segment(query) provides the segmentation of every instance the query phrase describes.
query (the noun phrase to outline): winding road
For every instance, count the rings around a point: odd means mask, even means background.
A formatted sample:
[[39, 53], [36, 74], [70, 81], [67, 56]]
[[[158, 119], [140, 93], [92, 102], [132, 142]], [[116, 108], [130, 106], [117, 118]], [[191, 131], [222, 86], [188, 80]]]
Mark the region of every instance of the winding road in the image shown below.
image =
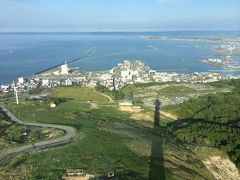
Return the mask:
[[0, 153], [0, 166], [4, 166], [8, 164], [11, 160], [13, 158], [22, 153], [27, 153], [32, 151], [37, 150], [54, 147], [62, 145], [69, 143], [73, 141], [76, 134], [76, 130], [73, 127], [60, 125], [53, 124], [37, 123], [25, 122], [16, 117], [5, 105], [1, 104], [0, 107], [9, 117], [10, 119], [18, 124], [23, 125], [34, 126], [48, 128], [53, 128], [61, 130], [62, 130], [66, 133], [63, 136], [55, 139], [47, 140], [34, 143], [11, 149], [5, 150], [1, 152]]

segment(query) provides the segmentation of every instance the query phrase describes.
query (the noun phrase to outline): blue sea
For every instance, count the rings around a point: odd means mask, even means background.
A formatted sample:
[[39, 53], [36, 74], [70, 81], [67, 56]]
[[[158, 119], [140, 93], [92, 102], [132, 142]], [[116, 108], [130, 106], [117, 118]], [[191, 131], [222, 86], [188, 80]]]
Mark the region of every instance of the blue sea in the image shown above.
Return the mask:
[[209, 65], [201, 63], [200, 60], [208, 58], [214, 58], [215, 56], [211, 50], [207, 49], [199, 49], [195, 46], [211, 46], [218, 43], [186, 41], [181, 40], [148, 40], [141, 37], [143, 35], [154, 35], [174, 37], [229, 37], [240, 36], [239, 32], [156, 32], [126, 33], [116, 32], [114, 33], [0, 33], [0, 84], [7, 83], [14, 80], [19, 77], [24, 76], [28, 76], [49, 67], [74, 59], [84, 56], [89, 49], [94, 48], [92, 55], [102, 54], [102, 56], [96, 56], [80, 60], [70, 64], [70, 67], [78, 67], [82, 70], [88, 71], [103, 70], [108, 70], [124, 60], [140, 60], [153, 69], [161, 71], [170, 71], [186, 73], [219, 70], [219, 68]]

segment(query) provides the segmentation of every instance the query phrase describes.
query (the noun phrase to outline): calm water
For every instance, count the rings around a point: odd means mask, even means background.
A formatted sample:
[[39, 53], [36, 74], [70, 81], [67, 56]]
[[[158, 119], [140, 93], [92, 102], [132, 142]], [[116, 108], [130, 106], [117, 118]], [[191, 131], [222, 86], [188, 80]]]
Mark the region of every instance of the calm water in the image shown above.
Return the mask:
[[[83, 56], [85, 52], [92, 47], [96, 47], [94, 54], [106, 54], [113, 53], [115, 55], [90, 58], [78, 61], [70, 65], [73, 67], [77, 66], [84, 70], [105, 70], [110, 69], [118, 63], [126, 59], [132, 60], [134, 59], [138, 59], [144, 62], [153, 69], [165, 71], [185, 72], [188, 73], [198, 71], [202, 71], [217, 70], [218, 68], [201, 63], [199, 60], [213, 56], [212, 52], [208, 50], [203, 50], [197, 49], [193, 46], [199, 45], [203, 46], [213, 45], [214, 43], [195, 42], [183, 41], [173, 41], [147, 40], [140, 38], [140, 35], [146, 34], [149, 35], [187, 36], [195, 36], [199, 37], [208, 36], [233, 36], [240, 35], [232, 32], [225, 33], [189, 32], [163, 32], [161, 33], [77, 33], [65, 33], [37, 34], [25, 33], [14, 34], [4, 33], [0, 34], [0, 84], [9, 82], [21, 76], [27, 76], [54, 65], [73, 59]], [[155, 49], [149, 48], [149, 45], [154, 48]]]

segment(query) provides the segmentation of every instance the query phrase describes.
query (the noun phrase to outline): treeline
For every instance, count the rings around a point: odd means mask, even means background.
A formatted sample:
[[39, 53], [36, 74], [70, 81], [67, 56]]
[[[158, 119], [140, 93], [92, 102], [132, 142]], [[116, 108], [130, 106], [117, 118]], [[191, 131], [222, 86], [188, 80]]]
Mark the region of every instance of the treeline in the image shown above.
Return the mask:
[[67, 98], [63, 98], [51, 97], [44, 97], [43, 99], [45, 103], [51, 104], [50, 103], [52, 102], [56, 104], [57, 105], [58, 105], [67, 101]]
[[[68, 100], [70, 99], [66, 98], [61, 98], [55, 97], [48, 96], [44, 97], [39, 99], [40, 98], [32, 98], [31, 101], [36, 101], [37, 102], [41, 101], [47, 104], [49, 104], [53, 102], [54, 103], [57, 105], [58, 105], [67, 101]], [[26, 100], [28, 100], [27, 98]]]
[[238, 80], [231, 80], [233, 81], [222, 82], [218, 82], [213, 85], [220, 87], [221, 85], [222, 87], [230, 85], [234, 88], [232, 92], [233, 93], [224, 93], [213, 95], [209, 95], [204, 97], [200, 97], [196, 99], [191, 99], [188, 101], [179, 105], [175, 106], [171, 106], [164, 108], [165, 110], [170, 111], [178, 116], [179, 119], [206, 119], [210, 121], [218, 122], [223, 123], [231, 123], [236, 122], [236, 125], [240, 117], [240, 81]]
[[225, 123], [229, 122], [238, 121], [239, 118], [240, 120], [240, 94], [221, 94], [217, 95], [213, 95], [204, 97], [200, 97], [196, 99], [191, 99], [188, 101], [175, 107], [168, 107], [164, 109], [170, 111], [173, 113], [177, 115], [179, 119], [191, 119], [189, 118], [196, 119], [206, 119], [210, 121], [215, 121]]
[[178, 141], [193, 145], [200, 145], [219, 148], [221, 150], [222, 150], [227, 153], [230, 157], [236, 164], [239, 168], [240, 166], [240, 128], [236, 126], [234, 126], [227, 124], [220, 124], [212, 122], [208, 122], [204, 120], [200, 119], [188, 119], [184, 120], [180, 120], [175, 123], [172, 123], [168, 125], [168, 132], [170, 132], [176, 137]]
[[[197, 98], [198, 99], [192, 99], [174, 108], [176, 109], [171, 112], [175, 112], [180, 120], [170, 123], [167, 127], [168, 131], [176, 137], [178, 141], [190, 144], [197, 145], [201, 145], [219, 148], [227, 153], [234, 162], [240, 167], [240, 80], [233, 80], [229, 81], [218, 82], [211, 85], [221, 87], [231, 86], [234, 87], [232, 93], [220, 94]], [[173, 109], [173, 107], [169, 107], [169, 108]]]

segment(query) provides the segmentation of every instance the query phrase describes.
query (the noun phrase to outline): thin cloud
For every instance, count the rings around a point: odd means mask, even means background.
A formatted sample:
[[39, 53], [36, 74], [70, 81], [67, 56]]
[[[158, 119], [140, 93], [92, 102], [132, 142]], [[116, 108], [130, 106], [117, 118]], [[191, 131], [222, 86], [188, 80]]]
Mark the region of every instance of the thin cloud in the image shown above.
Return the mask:
[[160, 4], [169, 4], [180, 3], [185, 2], [188, 0], [157, 0], [157, 3]]
[[32, 0], [0, 0], [0, 2], [8, 2], [21, 3], [25, 3], [32, 2]]

